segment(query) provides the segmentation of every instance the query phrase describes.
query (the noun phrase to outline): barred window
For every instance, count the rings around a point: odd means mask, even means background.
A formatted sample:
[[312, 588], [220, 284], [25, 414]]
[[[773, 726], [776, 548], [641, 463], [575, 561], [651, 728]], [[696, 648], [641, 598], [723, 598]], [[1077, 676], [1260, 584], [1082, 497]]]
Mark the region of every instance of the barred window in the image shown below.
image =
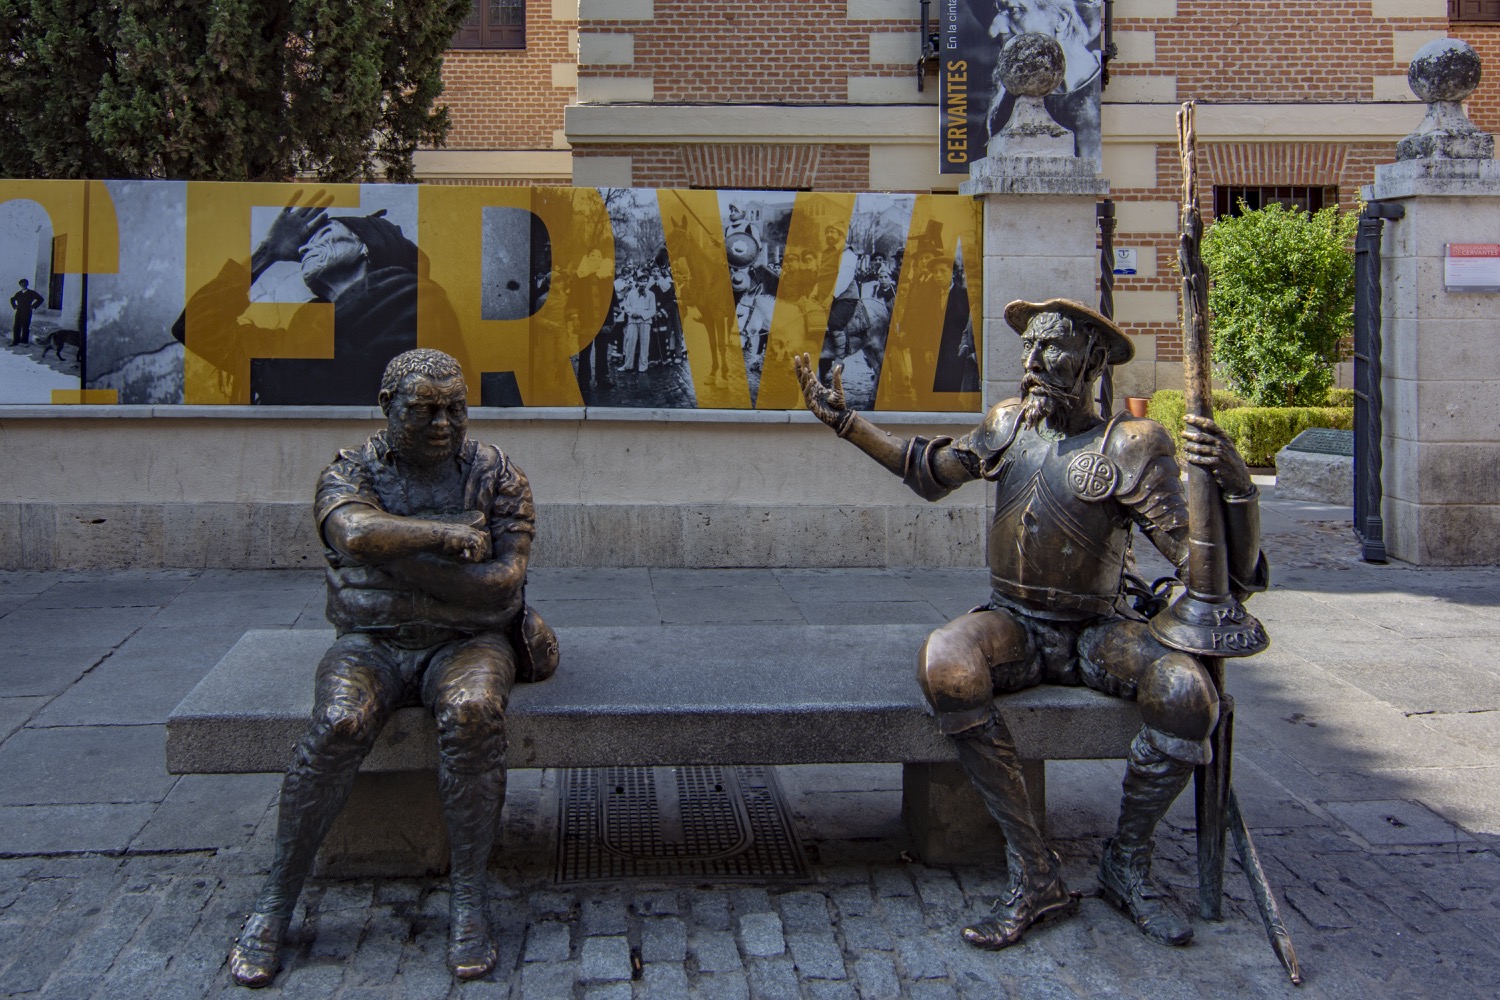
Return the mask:
[[1448, 0], [1448, 18], [1453, 21], [1477, 21], [1500, 22], [1500, 0]]
[[469, 17], [454, 36], [451, 47], [455, 49], [525, 49], [525, 0], [475, 0]]
[[1214, 217], [1236, 216], [1242, 213], [1242, 205], [1249, 210], [1258, 210], [1276, 202], [1286, 208], [1315, 212], [1325, 207], [1338, 205], [1338, 187], [1308, 186], [1214, 186]]

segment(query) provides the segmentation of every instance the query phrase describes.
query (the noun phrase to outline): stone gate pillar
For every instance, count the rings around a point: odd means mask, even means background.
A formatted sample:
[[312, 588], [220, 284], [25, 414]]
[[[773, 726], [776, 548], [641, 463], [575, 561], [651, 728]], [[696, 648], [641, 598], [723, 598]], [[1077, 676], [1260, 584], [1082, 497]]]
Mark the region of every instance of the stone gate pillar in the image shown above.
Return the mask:
[[1388, 550], [1393, 557], [1419, 565], [1500, 564], [1500, 292], [1464, 290], [1491, 265], [1500, 273], [1500, 258], [1448, 256], [1454, 244], [1459, 254], [1491, 252], [1482, 246], [1500, 244], [1500, 165], [1493, 160], [1494, 139], [1469, 123], [1460, 103], [1479, 84], [1480, 63], [1472, 48], [1457, 39], [1441, 39], [1420, 49], [1407, 74], [1413, 91], [1430, 106], [1420, 127], [1398, 144], [1396, 163], [1379, 166], [1364, 197], [1400, 204], [1405, 217], [1386, 225], [1382, 246], [1382, 395], [1383, 516]]
[[1021, 373], [1019, 344], [1002, 317], [1005, 304], [1015, 299], [1069, 298], [1097, 306], [1098, 252], [1096, 248], [1096, 203], [1109, 189], [1092, 161], [1075, 156], [1073, 134], [1051, 118], [1042, 101], [1061, 81], [1065, 66], [1061, 49], [1051, 37], [1024, 34], [1010, 41], [1000, 55], [997, 69], [1008, 91], [1018, 95], [1008, 124], [987, 143], [986, 157], [970, 164], [970, 180], [961, 185], [960, 192], [982, 197], [984, 222], [983, 395], [985, 407], [1017, 394]]

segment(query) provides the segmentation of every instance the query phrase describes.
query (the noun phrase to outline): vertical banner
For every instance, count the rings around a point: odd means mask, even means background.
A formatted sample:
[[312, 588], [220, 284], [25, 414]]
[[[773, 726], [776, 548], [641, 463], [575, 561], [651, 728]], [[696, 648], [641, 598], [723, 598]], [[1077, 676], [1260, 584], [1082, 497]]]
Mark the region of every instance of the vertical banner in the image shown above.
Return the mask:
[[1044, 102], [1055, 120], [1074, 133], [1077, 155], [1099, 162], [1101, 154], [1100, 105], [1104, 0], [942, 0], [940, 10], [940, 170], [944, 173], [967, 173], [970, 162], [983, 158], [988, 139], [999, 132], [1009, 120], [1014, 100], [995, 75], [998, 56], [1005, 43], [1020, 33], [1042, 33], [1058, 40], [1066, 60], [1065, 80]]
[[38, 404], [116, 402], [110, 394], [86, 393], [82, 377], [89, 350], [86, 302], [88, 275], [116, 273], [119, 265], [119, 229], [109, 190], [99, 181], [0, 179], [0, 289], [0, 322], [5, 323], [5, 355], [0, 358], [0, 402]]
[[[576, 406], [584, 403], [569, 360], [603, 327], [610, 304], [594, 290], [598, 276], [615, 273], [612, 230], [602, 191], [589, 188], [480, 188], [429, 186], [420, 188], [421, 232], [430, 270], [420, 298], [419, 345], [446, 351], [463, 363], [472, 402], [485, 405]], [[524, 232], [528, 239], [522, 252], [519, 236]], [[487, 293], [486, 271], [494, 288]], [[507, 233], [518, 234], [515, 242], [504, 238]]]
[[[334, 355], [334, 302], [320, 294], [288, 315], [273, 301], [254, 301], [251, 290], [269, 270], [294, 261], [311, 277], [324, 269], [325, 254], [310, 254], [303, 264], [301, 250], [311, 242], [309, 231], [329, 208], [356, 208], [359, 204], [358, 185], [330, 185], [315, 192], [269, 183], [187, 182], [185, 279], [188, 296], [182, 317], [174, 324], [173, 335], [184, 344], [184, 402], [191, 404], [248, 404], [264, 400], [262, 391], [275, 392], [270, 377], [252, 379], [252, 359], [332, 359]], [[276, 211], [261, 240], [252, 241], [252, 210], [269, 207]]]

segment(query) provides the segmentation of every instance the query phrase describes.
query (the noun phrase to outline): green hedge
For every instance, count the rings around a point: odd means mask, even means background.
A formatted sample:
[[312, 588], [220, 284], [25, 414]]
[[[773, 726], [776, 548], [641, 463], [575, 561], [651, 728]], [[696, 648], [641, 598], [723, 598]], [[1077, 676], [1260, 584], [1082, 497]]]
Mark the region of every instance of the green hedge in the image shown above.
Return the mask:
[[[1304, 430], [1312, 427], [1350, 429], [1353, 424], [1353, 406], [1297, 407], [1253, 407], [1229, 393], [1214, 391], [1215, 420], [1224, 428], [1249, 466], [1274, 466], [1274, 455]], [[1185, 402], [1181, 390], [1162, 390], [1152, 396], [1147, 415], [1160, 422], [1180, 445], [1182, 430], [1185, 424]], [[1330, 390], [1330, 402], [1338, 394], [1349, 393], [1352, 401], [1352, 390]]]

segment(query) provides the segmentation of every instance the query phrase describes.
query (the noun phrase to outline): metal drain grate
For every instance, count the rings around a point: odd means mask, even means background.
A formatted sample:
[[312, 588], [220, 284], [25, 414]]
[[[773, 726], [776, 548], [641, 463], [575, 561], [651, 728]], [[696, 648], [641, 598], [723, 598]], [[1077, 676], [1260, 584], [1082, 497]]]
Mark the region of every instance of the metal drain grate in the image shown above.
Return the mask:
[[728, 881], [807, 880], [808, 864], [772, 767], [681, 766], [675, 767], [611, 767], [562, 771], [555, 879], [559, 884], [617, 880], [625, 878]]

